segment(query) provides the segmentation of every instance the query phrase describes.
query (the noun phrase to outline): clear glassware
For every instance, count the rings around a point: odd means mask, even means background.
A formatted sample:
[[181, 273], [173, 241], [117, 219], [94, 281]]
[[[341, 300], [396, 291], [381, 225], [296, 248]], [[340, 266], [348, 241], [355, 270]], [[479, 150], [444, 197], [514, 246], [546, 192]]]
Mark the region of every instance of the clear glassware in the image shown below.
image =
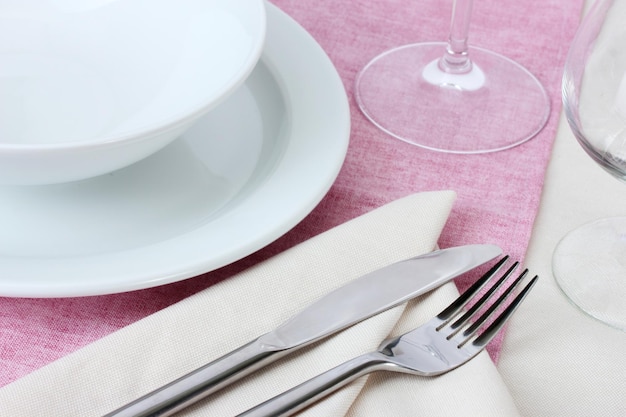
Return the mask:
[[[584, 18], [570, 47], [563, 76], [563, 100], [566, 117], [576, 139], [591, 158], [609, 173], [622, 181], [626, 180], [626, 49], [626, 28], [623, 23], [626, 16], [626, 1], [597, 0]], [[557, 282], [568, 298], [581, 309], [591, 316], [615, 328], [626, 330], [626, 217], [616, 217], [595, 221], [569, 232], [556, 247], [553, 257], [553, 271]]]
[[374, 58], [358, 74], [355, 87], [356, 100], [362, 112], [378, 127], [393, 137], [421, 147], [437, 151], [456, 153], [482, 153], [503, 150], [520, 144], [535, 136], [544, 126], [550, 113], [550, 101], [542, 85], [530, 72], [509, 58], [484, 49], [467, 46], [473, 0], [454, 0], [448, 43], [434, 42], [410, 44], [389, 50]]

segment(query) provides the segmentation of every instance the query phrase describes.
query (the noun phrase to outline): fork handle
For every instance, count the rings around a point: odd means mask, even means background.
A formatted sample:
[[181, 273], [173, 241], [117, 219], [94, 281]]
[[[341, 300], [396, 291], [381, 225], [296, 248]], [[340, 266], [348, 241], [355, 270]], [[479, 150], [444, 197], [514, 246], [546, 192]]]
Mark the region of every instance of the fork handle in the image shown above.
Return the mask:
[[290, 416], [321, 399], [358, 378], [375, 371], [380, 370], [390, 365], [379, 352], [372, 352], [354, 358], [307, 381], [242, 413], [237, 417], [267, 417]]

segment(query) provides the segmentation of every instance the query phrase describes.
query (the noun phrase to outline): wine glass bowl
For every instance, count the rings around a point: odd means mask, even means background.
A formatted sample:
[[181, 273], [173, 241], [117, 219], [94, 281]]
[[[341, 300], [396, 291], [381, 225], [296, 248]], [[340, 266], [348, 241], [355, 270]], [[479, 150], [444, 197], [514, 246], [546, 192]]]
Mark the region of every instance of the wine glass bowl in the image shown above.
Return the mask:
[[610, 173], [620, 179], [624, 179], [626, 171], [626, 54], [620, 50], [626, 37], [626, 31], [614, 18], [617, 12], [610, 13], [613, 1], [600, 0], [590, 11], [582, 23], [570, 48], [564, 71], [562, 87], [564, 110], [568, 122], [576, 139], [593, 160]]
[[[583, 19], [571, 44], [564, 70], [562, 87], [564, 110], [567, 120], [576, 139], [588, 155], [610, 174], [622, 181], [626, 180], [626, 52], [623, 47], [626, 36], [623, 20], [626, 15], [626, 1], [598, 0]], [[626, 330], [626, 216], [595, 220], [570, 232], [558, 243], [553, 256], [553, 272], [558, 285], [572, 302], [589, 315], [613, 327]]]

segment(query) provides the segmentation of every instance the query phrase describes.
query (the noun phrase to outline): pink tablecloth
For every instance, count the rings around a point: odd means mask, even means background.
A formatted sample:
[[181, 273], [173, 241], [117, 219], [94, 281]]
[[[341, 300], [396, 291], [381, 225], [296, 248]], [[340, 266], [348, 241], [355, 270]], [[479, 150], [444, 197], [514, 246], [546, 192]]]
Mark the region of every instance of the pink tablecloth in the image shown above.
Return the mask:
[[[353, 130], [346, 162], [335, 184], [326, 197], [306, 219], [285, 236], [262, 250], [232, 265], [190, 280], [153, 289], [108, 296], [60, 299], [22, 299], [0, 298], [0, 387], [103, 336], [228, 277], [234, 273], [277, 253], [299, 242], [392, 200], [417, 191], [451, 189], [458, 193], [458, 200], [440, 241], [442, 247], [470, 243], [489, 242], [498, 244], [515, 258], [523, 259], [540, 199], [545, 169], [550, 156], [560, 110], [560, 80], [564, 58], [580, 17], [582, 0], [477, 1], [474, 6], [471, 43], [506, 55], [522, 64], [535, 74], [546, 87], [552, 100], [552, 113], [547, 126], [536, 138], [516, 148], [492, 154], [465, 156], [430, 152], [390, 138], [371, 125], [356, 108], [352, 95], [354, 78], [359, 69], [377, 54], [393, 46], [421, 41], [437, 41], [446, 39], [452, 0], [351, 0], [321, 0], [313, 2], [298, 0], [272, 1], [299, 22], [315, 37], [334, 62], [343, 80], [351, 101]], [[497, 360], [501, 339], [489, 346], [492, 359]], [[458, 283], [461, 288], [467, 285], [467, 279]]]

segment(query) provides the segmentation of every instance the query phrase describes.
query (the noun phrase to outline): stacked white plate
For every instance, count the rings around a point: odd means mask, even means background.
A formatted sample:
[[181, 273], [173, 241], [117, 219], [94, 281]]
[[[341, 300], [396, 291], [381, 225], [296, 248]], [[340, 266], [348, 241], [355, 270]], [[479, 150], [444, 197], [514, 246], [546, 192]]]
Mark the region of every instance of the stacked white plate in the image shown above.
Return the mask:
[[[193, 277], [233, 262], [265, 246], [284, 234], [304, 218], [326, 194], [339, 172], [347, 150], [350, 128], [349, 108], [342, 81], [324, 51], [304, 29], [273, 5], [259, 1], [215, 0], [207, 4], [240, 4], [242, 10], [261, 3], [266, 21], [261, 54], [249, 73], [209, 111], [195, 120], [190, 128], [162, 149], [124, 168], [85, 180], [44, 185], [2, 185], [0, 191], [0, 295], [18, 297], [61, 297], [105, 294], [151, 287]], [[80, 6], [79, 0], [55, 0], [61, 4]], [[254, 59], [254, 47], [247, 54]], [[116, 1], [99, 0], [100, 4]]]

